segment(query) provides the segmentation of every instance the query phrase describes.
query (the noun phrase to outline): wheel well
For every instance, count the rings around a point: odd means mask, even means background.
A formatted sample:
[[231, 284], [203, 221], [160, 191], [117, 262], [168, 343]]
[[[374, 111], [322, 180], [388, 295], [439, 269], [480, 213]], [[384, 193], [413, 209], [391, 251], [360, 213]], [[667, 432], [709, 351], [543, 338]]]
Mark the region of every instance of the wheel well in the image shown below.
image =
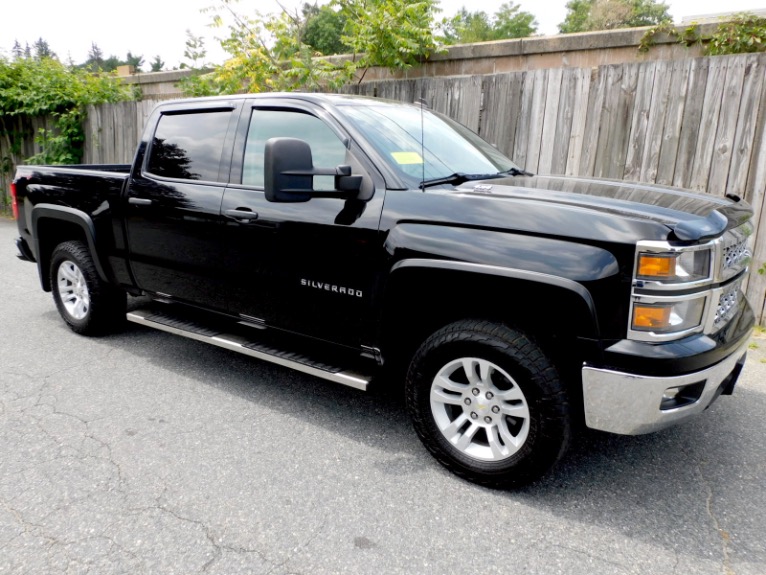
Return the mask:
[[595, 321], [586, 301], [576, 292], [558, 286], [530, 281], [447, 270], [423, 269], [397, 271], [388, 286], [382, 319], [381, 347], [386, 361], [404, 370], [410, 359], [427, 337], [445, 325], [464, 319], [481, 319], [508, 325], [521, 331], [536, 342], [556, 365], [565, 379], [577, 381], [581, 365], [577, 336], [593, 336], [596, 330]]
[[81, 241], [88, 247], [87, 237], [82, 227], [70, 222], [58, 220], [50, 218], [43, 218], [38, 221], [36, 235], [38, 239], [38, 243], [37, 247], [38, 251], [37, 258], [39, 267], [42, 286], [45, 291], [51, 291], [51, 286], [49, 273], [52, 251], [60, 244], [67, 241]]

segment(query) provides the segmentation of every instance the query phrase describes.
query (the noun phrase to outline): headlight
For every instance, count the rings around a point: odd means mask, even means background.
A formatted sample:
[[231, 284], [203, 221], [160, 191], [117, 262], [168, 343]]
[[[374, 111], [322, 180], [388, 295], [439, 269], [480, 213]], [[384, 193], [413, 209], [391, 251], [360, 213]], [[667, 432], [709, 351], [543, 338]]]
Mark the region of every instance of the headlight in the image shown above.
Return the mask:
[[636, 278], [640, 280], [653, 281], [664, 283], [692, 283], [706, 280], [710, 278], [711, 262], [711, 249], [655, 253], [649, 252], [640, 252], [638, 256]]
[[665, 334], [684, 332], [701, 326], [707, 297], [703, 297], [674, 301], [662, 301], [646, 303], [640, 301], [634, 302], [632, 312], [632, 329], [635, 331]]

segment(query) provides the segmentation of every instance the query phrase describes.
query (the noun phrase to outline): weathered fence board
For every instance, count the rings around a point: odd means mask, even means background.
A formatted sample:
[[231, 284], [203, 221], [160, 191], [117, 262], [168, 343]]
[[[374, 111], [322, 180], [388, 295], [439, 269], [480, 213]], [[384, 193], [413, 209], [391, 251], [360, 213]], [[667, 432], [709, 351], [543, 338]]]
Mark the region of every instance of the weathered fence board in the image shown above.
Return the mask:
[[715, 194], [721, 194], [726, 192], [731, 157], [742, 93], [745, 71], [745, 59], [729, 60], [716, 135], [713, 147], [712, 162], [709, 179], [703, 189]]
[[686, 187], [699, 191], [706, 191], [711, 168], [715, 137], [717, 130], [719, 117], [725, 84], [726, 72], [728, 59], [711, 59], [708, 75], [708, 81], [706, 86], [699, 130], [697, 138], [698, 144], [695, 151], [691, 178]]
[[710, 59], [697, 59], [692, 61], [683, 116], [683, 120], [680, 134], [677, 161], [673, 178], [673, 186], [689, 187], [693, 166], [695, 153], [698, 143], [704, 103], [704, 98], [700, 96], [705, 92], [710, 69]]
[[642, 160], [645, 152], [647, 131], [649, 122], [656, 69], [659, 63], [651, 62], [642, 66], [640, 80], [637, 84], [633, 110], [627, 154], [624, 164], [622, 177], [629, 180], [640, 180]]
[[542, 129], [541, 142], [540, 140], [538, 165], [536, 171], [543, 174], [552, 174], [552, 169], [557, 131], [565, 126], [559, 117], [559, 107], [561, 99], [562, 69], [556, 69], [549, 72], [544, 107], [543, 117], [541, 125]]
[[575, 70], [575, 76], [576, 80], [574, 89], [570, 97], [572, 101], [573, 115], [571, 129], [568, 141], [568, 148], [565, 172], [568, 175], [579, 173], [579, 169], [583, 147], [583, 143], [585, 136], [587, 115], [591, 81], [591, 71], [588, 69]]
[[673, 62], [672, 69], [670, 73], [670, 84], [668, 106], [659, 155], [659, 160], [656, 177], [656, 182], [665, 185], [672, 185], [680, 142], [680, 137], [683, 126], [684, 108], [693, 60], [686, 60], [679, 62]]
[[660, 153], [663, 141], [663, 132], [668, 109], [670, 82], [672, 76], [671, 63], [667, 62], [657, 62], [655, 71], [652, 95], [643, 147], [642, 158], [638, 180], [645, 181], [656, 181], [659, 168]]

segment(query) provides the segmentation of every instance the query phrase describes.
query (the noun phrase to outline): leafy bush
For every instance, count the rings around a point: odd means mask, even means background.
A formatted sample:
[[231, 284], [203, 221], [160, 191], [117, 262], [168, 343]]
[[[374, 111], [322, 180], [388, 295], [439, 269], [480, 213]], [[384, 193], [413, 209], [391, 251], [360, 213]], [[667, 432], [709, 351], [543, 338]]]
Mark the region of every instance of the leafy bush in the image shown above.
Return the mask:
[[16, 157], [20, 149], [19, 140], [27, 136], [14, 131], [12, 118], [20, 116], [35, 117], [52, 117], [54, 128], [40, 131], [35, 137], [41, 147], [41, 152], [32, 158], [22, 159], [28, 161], [64, 164], [77, 162], [81, 159], [84, 139], [82, 123], [87, 105], [135, 99], [136, 94], [111, 75], [97, 75], [68, 67], [51, 58], [19, 58], [12, 61], [0, 58], [0, 136], [5, 139], [10, 155], [0, 159], [7, 171], [23, 158]]
[[680, 33], [671, 21], [665, 21], [651, 28], [643, 35], [638, 50], [644, 52], [655, 44], [655, 40], [658, 35], [665, 34], [686, 46], [690, 46], [694, 44], [703, 44], [705, 55], [726, 55], [761, 52], [766, 51], [766, 18], [761, 18], [751, 14], [743, 13], [735, 16], [731, 19], [718, 25], [715, 31], [706, 42], [700, 35], [697, 24], [684, 28]]
[[[278, 14], [248, 16], [234, 10], [235, 0], [219, 0], [219, 4], [207, 10], [216, 12], [212, 26], [226, 29], [229, 35], [220, 40], [221, 46], [231, 57], [223, 64], [206, 73], [200, 69], [198, 60], [191, 65], [198, 73], [179, 83], [184, 93], [191, 96], [230, 93], [328, 89], [336, 90], [355, 79], [361, 81], [369, 67], [380, 66], [393, 70], [403, 70], [418, 64], [425, 58], [439, 50], [432, 30], [437, 0], [332, 0], [326, 9], [334, 11], [343, 26], [340, 41], [353, 54], [347, 58], [325, 59], [309, 42], [307, 20], [284, 9]], [[200, 48], [199, 39], [191, 37], [186, 43]], [[231, 21], [226, 27], [224, 17]]]
[[762, 18], [746, 13], [738, 15], [731, 21], [720, 24], [707, 45], [707, 54], [712, 55], [740, 54], [766, 51], [766, 18]]

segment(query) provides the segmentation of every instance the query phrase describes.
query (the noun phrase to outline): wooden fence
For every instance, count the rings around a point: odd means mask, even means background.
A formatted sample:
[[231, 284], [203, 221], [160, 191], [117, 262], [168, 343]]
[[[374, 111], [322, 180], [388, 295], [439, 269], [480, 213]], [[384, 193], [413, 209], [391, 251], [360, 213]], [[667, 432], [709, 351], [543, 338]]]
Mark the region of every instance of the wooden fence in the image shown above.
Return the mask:
[[[372, 81], [348, 88], [347, 92], [411, 102], [420, 98], [477, 132], [530, 171], [546, 174], [584, 175], [679, 186], [720, 196], [733, 193], [748, 200], [755, 210], [756, 238], [754, 261], [746, 292], [762, 324], [766, 319], [766, 276], [755, 272], [766, 260], [766, 205], [763, 198], [766, 185], [766, 54], [608, 65], [595, 68], [540, 69], [493, 75]], [[145, 101], [91, 107], [86, 128], [85, 163], [130, 163], [143, 126], [155, 102]]]
[[40, 131], [48, 129], [52, 126], [49, 118], [39, 117], [13, 116], [15, 117], [0, 116], [0, 208], [4, 208], [9, 200], [9, 189], [15, 167], [19, 163], [23, 163], [25, 159], [32, 157], [40, 152], [40, 147], [35, 140]]

